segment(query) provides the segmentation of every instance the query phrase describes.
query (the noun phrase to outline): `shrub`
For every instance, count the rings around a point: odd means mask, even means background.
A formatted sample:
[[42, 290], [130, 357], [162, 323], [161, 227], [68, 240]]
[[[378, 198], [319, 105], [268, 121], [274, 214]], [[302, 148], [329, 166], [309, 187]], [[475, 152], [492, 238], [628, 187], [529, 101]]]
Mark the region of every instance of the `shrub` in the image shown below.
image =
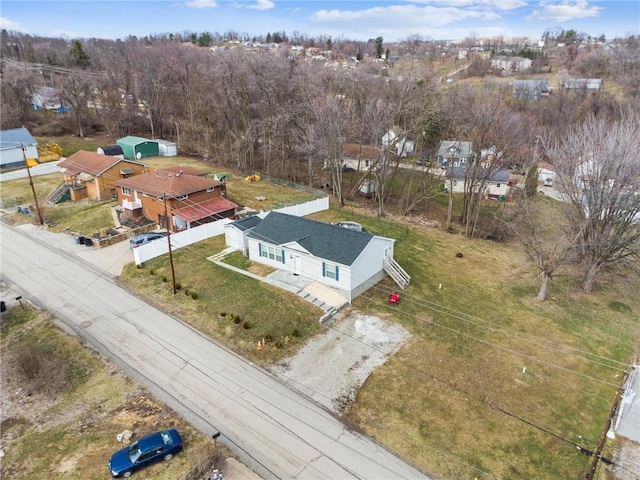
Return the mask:
[[276, 341], [274, 345], [274, 348], [276, 349], [280, 349], [284, 346], [283, 345], [281, 341]]
[[185, 295], [189, 296], [190, 294], [190, 293], [189, 289], [185, 289], [184, 291]]
[[168, 280], [166, 276], [163, 276], [162, 278], [162, 282], [166, 283]]
[[237, 316], [235, 316], [233, 321], [234, 321], [235, 324], [240, 324], [242, 320], [241, 317]]
[[245, 321], [242, 325], [243, 328], [247, 330], [252, 328], [252, 325], [249, 323], [251, 322]]
[[226, 317], [227, 313], [225, 311], [221, 311], [220, 313], [220, 317]]
[[150, 269], [149, 272], [150, 275], [155, 275], [155, 271], [154, 269]]
[[176, 287], [175, 285], [176, 290], [180, 290], [182, 289], [182, 285], [180, 283], [176, 283]]
[[265, 334], [265, 341], [268, 342], [272, 342], [273, 340], [273, 338], [271, 334], [267, 334], [266, 336]]
[[196, 299], [198, 298], [198, 294], [195, 292], [191, 292], [191, 298], [195, 300]]
[[296, 337], [300, 337], [300, 333], [298, 329], [297, 328], [293, 330], [292, 335], [292, 336], [298, 338]]

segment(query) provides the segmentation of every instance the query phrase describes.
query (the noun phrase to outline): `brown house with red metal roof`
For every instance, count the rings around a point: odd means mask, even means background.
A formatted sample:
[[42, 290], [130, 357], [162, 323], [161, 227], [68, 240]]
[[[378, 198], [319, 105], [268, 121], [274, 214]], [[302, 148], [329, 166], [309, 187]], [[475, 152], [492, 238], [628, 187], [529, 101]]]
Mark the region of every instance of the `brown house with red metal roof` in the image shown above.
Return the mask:
[[[184, 173], [161, 170], [156, 171], [117, 181], [116, 185], [120, 187], [117, 192], [119, 202], [124, 210], [123, 214], [131, 218], [138, 218], [143, 217], [156, 222], [163, 228], [169, 228], [173, 231], [178, 231], [220, 219], [234, 216], [237, 205], [225, 198], [226, 192], [226, 184], [217, 180]], [[172, 222], [166, 222], [167, 216]]]
[[51, 198], [53, 204], [65, 197], [66, 193], [70, 193], [68, 196], [73, 202], [87, 198], [99, 201], [112, 200], [117, 197], [115, 181], [141, 174], [147, 171], [146, 164], [132, 160], [126, 160], [111, 156], [80, 150], [58, 164], [63, 180], [62, 184], [56, 189], [58, 199]]

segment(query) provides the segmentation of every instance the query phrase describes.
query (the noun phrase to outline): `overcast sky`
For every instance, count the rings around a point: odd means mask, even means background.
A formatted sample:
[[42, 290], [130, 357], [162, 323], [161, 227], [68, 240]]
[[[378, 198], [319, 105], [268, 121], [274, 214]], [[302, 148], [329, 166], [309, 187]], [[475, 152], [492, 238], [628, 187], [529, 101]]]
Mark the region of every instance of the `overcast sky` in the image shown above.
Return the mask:
[[278, 31], [290, 34], [295, 31], [311, 36], [326, 35], [336, 39], [366, 40], [380, 36], [387, 42], [399, 41], [413, 34], [438, 40], [462, 39], [471, 35], [481, 37], [540, 37], [546, 29], [572, 29], [593, 36], [604, 34], [608, 38], [640, 35], [640, 0], [634, 0], [400, 0], [391, 1], [247, 0], [171, 0], [165, 1], [143, 0], [112, 0], [108, 1], [78, 0], [19, 1], [1, 0], [0, 5], [0, 28], [48, 37], [123, 39], [130, 35], [143, 36], [153, 34], [177, 32], [235, 32], [252, 36]]

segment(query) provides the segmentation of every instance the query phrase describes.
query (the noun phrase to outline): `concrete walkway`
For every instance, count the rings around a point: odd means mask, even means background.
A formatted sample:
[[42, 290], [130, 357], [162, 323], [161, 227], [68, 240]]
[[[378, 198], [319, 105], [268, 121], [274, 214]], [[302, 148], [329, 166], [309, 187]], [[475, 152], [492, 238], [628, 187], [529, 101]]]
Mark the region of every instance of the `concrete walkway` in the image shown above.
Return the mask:
[[636, 365], [632, 373], [632, 378], [629, 386], [624, 393], [621, 403], [621, 413], [619, 422], [615, 431], [615, 433], [634, 441], [640, 444], [640, 398], [637, 397], [640, 392], [640, 366]]
[[338, 292], [312, 279], [285, 271], [277, 270], [273, 272], [265, 277], [260, 276], [239, 268], [230, 265], [221, 261], [224, 257], [237, 249], [229, 247], [207, 258], [209, 260], [220, 266], [291, 292], [316, 306], [325, 312], [319, 321], [323, 322], [327, 320], [337, 313], [340, 309], [349, 304], [348, 300]]

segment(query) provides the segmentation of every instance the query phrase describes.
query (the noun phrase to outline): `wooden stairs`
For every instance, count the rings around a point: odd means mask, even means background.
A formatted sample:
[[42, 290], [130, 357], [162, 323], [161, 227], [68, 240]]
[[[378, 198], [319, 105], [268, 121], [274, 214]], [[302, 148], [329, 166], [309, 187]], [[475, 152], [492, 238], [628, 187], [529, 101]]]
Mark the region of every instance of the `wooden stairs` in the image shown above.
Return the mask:
[[66, 182], [62, 182], [48, 195], [46, 200], [48, 204], [53, 205], [57, 204], [70, 190], [69, 186]]
[[394, 281], [400, 288], [405, 289], [409, 285], [410, 281], [410, 277], [406, 271], [392, 258], [385, 258], [383, 263], [383, 267], [385, 271]]

